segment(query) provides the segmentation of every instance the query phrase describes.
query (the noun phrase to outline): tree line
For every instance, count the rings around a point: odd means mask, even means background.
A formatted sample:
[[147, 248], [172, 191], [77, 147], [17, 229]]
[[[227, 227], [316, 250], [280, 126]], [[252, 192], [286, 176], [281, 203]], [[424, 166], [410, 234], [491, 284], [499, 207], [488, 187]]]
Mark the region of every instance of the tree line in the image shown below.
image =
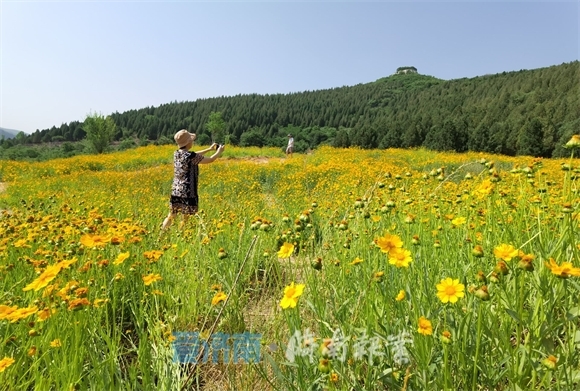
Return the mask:
[[[112, 140], [126, 143], [130, 140], [171, 144], [173, 133], [182, 128], [198, 134], [198, 143], [205, 144], [216, 141], [247, 146], [285, 146], [288, 132], [295, 136], [295, 151], [303, 151], [325, 144], [341, 147], [358, 146], [364, 148], [404, 148], [421, 147], [443, 151], [479, 151], [512, 155], [528, 155], [542, 157], [559, 157], [568, 155], [562, 146], [572, 135], [580, 132], [580, 62], [576, 61], [550, 67], [451, 80], [447, 81], [416, 73], [396, 74], [368, 83], [323, 90], [284, 94], [248, 94], [169, 103], [154, 107], [111, 113], [110, 117], [116, 126]], [[86, 136], [85, 123], [73, 121], [51, 129], [38, 130], [30, 135], [21, 134], [13, 140], [2, 140], [4, 150], [18, 144], [33, 144], [84, 140]], [[208, 120], [213, 115], [220, 123], [220, 140], [216, 140]]]

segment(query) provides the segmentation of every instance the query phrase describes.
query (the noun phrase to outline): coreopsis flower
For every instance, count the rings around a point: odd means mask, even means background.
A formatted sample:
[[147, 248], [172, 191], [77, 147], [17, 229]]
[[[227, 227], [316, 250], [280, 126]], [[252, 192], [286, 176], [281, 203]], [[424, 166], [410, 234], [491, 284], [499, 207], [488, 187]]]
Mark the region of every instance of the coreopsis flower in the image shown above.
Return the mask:
[[161, 280], [162, 280], [162, 277], [158, 274], [154, 274], [152, 273], [142, 277], [142, 281], [143, 280], [145, 285], [150, 285], [154, 282]]
[[494, 249], [494, 255], [498, 258], [504, 261], [509, 261], [515, 257], [519, 255], [519, 250], [515, 249], [512, 245], [505, 244], [501, 244]]
[[433, 331], [431, 321], [423, 316], [421, 316], [418, 321], [418, 332], [423, 335], [432, 335]]
[[6, 319], [8, 315], [17, 310], [19, 308], [16, 305], [11, 307], [6, 305], [0, 305], [0, 320]]
[[56, 264], [58, 266], [62, 269], [68, 269], [70, 265], [71, 265], [77, 261], [77, 259], [76, 257], [70, 260], [65, 260], [61, 261]]
[[440, 338], [442, 343], [448, 344], [451, 343], [452, 333], [446, 330], [444, 331], [443, 331]]
[[58, 348], [62, 346], [61, 343], [60, 339], [54, 339], [54, 340], [50, 342], [50, 346], [54, 348]]
[[163, 251], [157, 250], [153, 250], [149, 251], [146, 251], [143, 253], [144, 257], [150, 260], [151, 261], [157, 261], [163, 255]]
[[214, 296], [212, 299], [211, 304], [213, 307], [221, 302], [226, 300], [228, 296], [222, 291], [218, 291]]
[[54, 309], [51, 310], [50, 308], [45, 308], [39, 311], [38, 310], [37, 316], [39, 321], [44, 321], [49, 318], [51, 315], [57, 311]]
[[466, 218], [464, 217], [456, 217], [458, 218], [454, 218], [451, 222], [454, 227], [457, 227], [462, 225], [465, 224], [466, 220]]
[[4, 371], [16, 361], [13, 358], [5, 356], [4, 358], [0, 360], [0, 372], [2, 372]]
[[399, 249], [389, 251], [389, 264], [394, 265], [399, 268], [404, 267], [409, 267], [410, 262], [412, 261], [411, 252], [403, 248], [397, 248]]
[[25, 287], [24, 286], [23, 291], [28, 291], [33, 289], [37, 291], [47, 286], [58, 274], [63, 266], [56, 264], [54, 265], [47, 266], [47, 267], [39, 277]]
[[284, 309], [296, 307], [298, 299], [302, 294], [305, 287], [304, 283], [295, 285], [293, 281], [289, 286], [285, 287], [284, 291], [284, 295], [280, 302], [280, 306]]
[[358, 257], [357, 257], [349, 264], [351, 265], [355, 265], [359, 264], [363, 262], [363, 259], [362, 259]]
[[285, 242], [281, 247], [277, 254], [279, 258], [283, 259], [290, 258], [294, 251], [294, 245], [290, 243]]
[[465, 288], [463, 284], [459, 283], [459, 279], [453, 279], [449, 277], [445, 279], [442, 279], [440, 283], [436, 285], [438, 291], [437, 295], [442, 303], [457, 303], [458, 299], [464, 297], [464, 290]]
[[565, 144], [565, 147], [571, 149], [575, 149], [580, 148], [580, 135], [572, 135], [571, 139]]
[[387, 233], [382, 237], [376, 238], [374, 241], [376, 245], [380, 248], [381, 252], [388, 253], [394, 250], [403, 246], [403, 243], [400, 237], [396, 235], [391, 235]]
[[494, 186], [493, 182], [491, 180], [487, 179], [483, 181], [482, 181], [479, 186], [475, 189], [473, 193], [477, 198], [482, 199], [488, 196], [493, 192]]
[[125, 260], [129, 258], [130, 254], [129, 252], [125, 252], [123, 253], [119, 253], [119, 254], [114, 262], [113, 260], [113, 264], [116, 265], [122, 264]]
[[29, 316], [36, 313], [38, 311], [38, 307], [34, 306], [34, 307], [19, 308], [14, 311], [13, 311], [4, 318], [8, 320], [12, 323], [16, 322]]
[[13, 245], [14, 247], [19, 248], [27, 247], [29, 248], [32, 246], [28, 245], [27, 244], [27, 240], [25, 239], [18, 239]]
[[400, 290], [396, 297], [395, 298], [396, 301], [400, 301], [404, 300], [406, 296], [406, 292], [404, 290]]
[[545, 263], [546, 267], [551, 270], [551, 271], [556, 277], [565, 279], [575, 275], [576, 277], [580, 276], [580, 268], [574, 267], [571, 262], [564, 262], [560, 265], [556, 264], [553, 258], [549, 258], [549, 263]]
[[94, 235], [86, 234], [88, 235], [83, 235], [80, 240], [81, 244], [82, 244], [86, 247], [92, 248], [97, 247], [103, 247], [110, 242], [111, 238], [112, 237], [100, 235]]

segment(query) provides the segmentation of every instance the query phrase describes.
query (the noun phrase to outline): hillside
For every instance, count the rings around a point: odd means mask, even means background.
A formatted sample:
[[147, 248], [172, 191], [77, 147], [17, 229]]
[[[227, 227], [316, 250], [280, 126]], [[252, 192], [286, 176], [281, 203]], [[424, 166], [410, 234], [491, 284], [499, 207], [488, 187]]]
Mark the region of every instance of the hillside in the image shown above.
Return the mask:
[[19, 132], [18, 130], [9, 129], [0, 127], [0, 139], [11, 139], [15, 137]]
[[[560, 147], [569, 137], [580, 130], [580, 63], [576, 61], [550, 67], [445, 81], [416, 73], [396, 74], [368, 83], [323, 90], [284, 94], [262, 95], [252, 94], [202, 99], [191, 102], [174, 102], [155, 107], [150, 107], [111, 114], [118, 127], [116, 140], [135, 138], [168, 142], [176, 130], [185, 128], [198, 133], [200, 143], [209, 142], [210, 138], [204, 126], [211, 112], [220, 111], [225, 119], [230, 142], [245, 145], [284, 146], [287, 132], [295, 135], [297, 150], [305, 150], [325, 143], [340, 147], [357, 146], [365, 148], [414, 147], [423, 146], [432, 150], [481, 151], [510, 155], [563, 156], [567, 152]], [[26, 139], [28, 143], [81, 140], [84, 136], [81, 122], [72, 122], [61, 126], [35, 132]]]

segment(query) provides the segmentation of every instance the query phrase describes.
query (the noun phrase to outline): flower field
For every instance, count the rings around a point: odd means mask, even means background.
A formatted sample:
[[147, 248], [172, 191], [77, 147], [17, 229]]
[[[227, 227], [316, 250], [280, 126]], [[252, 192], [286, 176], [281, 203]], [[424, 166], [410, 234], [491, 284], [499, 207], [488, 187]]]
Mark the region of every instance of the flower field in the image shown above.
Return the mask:
[[[0, 196], [0, 390], [516, 390], [574, 390], [580, 388], [580, 163], [577, 159], [557, 160], [475, 154], [438, 153], [422, 150], [368, 150], [324, 148], [286, 160], [278, 149], [227, 148], [222, 159], [200, 168], [200, 213], [180, 228], [178, 220], [166, 233], [159, 230], [167, 211], [173, 171], [171, 147], [147, 147], [106, 155], [77, 157], [38, 163], [0, 161], [0, 181], [6, 184]], [[194, 364], [176, 358], [176, 338], [183, 332], [196, 333]], [[218, 346], [217, 336], [259, 336], [258, 346], [225, 342]]]

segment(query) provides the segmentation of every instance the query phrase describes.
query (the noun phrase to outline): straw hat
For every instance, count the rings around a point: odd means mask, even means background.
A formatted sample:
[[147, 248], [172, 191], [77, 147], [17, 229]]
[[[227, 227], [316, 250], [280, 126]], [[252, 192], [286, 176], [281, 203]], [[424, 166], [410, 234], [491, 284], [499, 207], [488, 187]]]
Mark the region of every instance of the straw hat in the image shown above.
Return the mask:
[[185, 128], [179, 131], [174, 135], [174, 138], [177, 144], [180, 148], [185, 146], [192, 142], [196, 139], [196, 135], [197, 134], [188, 132]]

